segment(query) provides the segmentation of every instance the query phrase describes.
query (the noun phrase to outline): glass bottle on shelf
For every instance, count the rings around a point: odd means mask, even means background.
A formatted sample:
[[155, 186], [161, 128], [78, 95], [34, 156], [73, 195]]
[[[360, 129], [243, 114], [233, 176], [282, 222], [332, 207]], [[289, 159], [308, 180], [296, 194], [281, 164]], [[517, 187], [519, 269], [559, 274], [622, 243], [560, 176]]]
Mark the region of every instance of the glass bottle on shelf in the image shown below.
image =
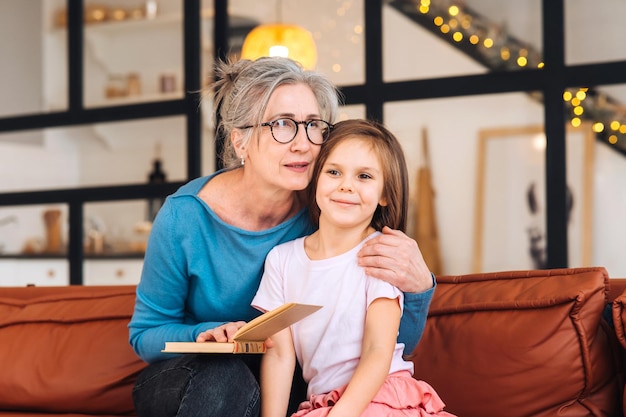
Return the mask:
[[[166, 174], [162, 168], [162, 161], [160, 155], [161, 151], [159, 143], [156, 148], [156, 155], [153, 161], [153, 168], [148, 177], [149, 184], [161, 184], [166, 182]], [[148, 199], [148, 203], [147, 220], [151, 222], [153, 221], [157, 214], [164, 201], [164, 198], [160, 197]]]

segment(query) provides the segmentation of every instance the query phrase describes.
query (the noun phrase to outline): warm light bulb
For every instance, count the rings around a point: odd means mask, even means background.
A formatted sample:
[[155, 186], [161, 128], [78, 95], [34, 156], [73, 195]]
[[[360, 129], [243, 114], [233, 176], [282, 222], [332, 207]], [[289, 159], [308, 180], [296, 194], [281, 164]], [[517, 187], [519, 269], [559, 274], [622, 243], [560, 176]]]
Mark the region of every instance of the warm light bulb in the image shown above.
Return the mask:
[[546, 148], [546, 139], [545, 134], [536, 134], [532, 141], [533, 147], [534, 148], [538, 151], [544, 151]]
[[245, 39], [242, 47], [241, 58], [253, 60], [266, 56], [277, 56], [288, 57], [298, 62], [305, 68], [310, 69], [314, 69], [317, 61], [317, 52], [315, 42], [311, 33], [299, 26], [286, 24], [268, 24], [258, 26], [251, 31]]
[[289, 55], [289, 51], [287, 47], [283, 45], [274, 45], [269, 47], [269, 56], [272, 57], [288, 57]]
[[594, 132], [599, 133], [604, 131], [604, 124], [601, 122], [597, 122], [593, 124], [592, 128]]
[[565, 91], [563, 94], [563, 100], [566, 102], [570, 101], [572, 98], [572, 93], [568, 91]]

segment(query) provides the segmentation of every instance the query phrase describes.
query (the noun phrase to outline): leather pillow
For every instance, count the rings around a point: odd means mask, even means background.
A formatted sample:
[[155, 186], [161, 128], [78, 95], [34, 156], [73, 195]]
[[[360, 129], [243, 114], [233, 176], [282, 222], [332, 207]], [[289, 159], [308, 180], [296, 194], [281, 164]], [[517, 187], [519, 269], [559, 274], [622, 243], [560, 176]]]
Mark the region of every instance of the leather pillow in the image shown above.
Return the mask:
[[625, 350], [626, 348], [626, 292], [625, 290], [624, 293], [619, 296], [614, 300], [612, 308], [612, 315], [616, 334], [619, 341], [622, 346]]
[[135, 291], [134, 286], [122, 287], [65, 287], [60, 291], [53, 287], [39, 288], [0, 289], [0, 405], [0, 409], [69, 413], [120, 414], [133, 412], [132, 389], [137, 374], [145, 365], [129, 347], [127, 326], [134, 307]]
[[615, 347], [615, 335], [601, 316], [607, 301], [608, 274], [604, 268], [580, 268], [533, 271], [521, 271], [438, 277], [438, 282], [423, 337], [411, 356], [415, 366], [415, 377], [431, 384], [446, 403], [446, 410], [463, 417], [581, 416], [586, 415], [617, 416], [621, 405], [616, 356], [611, 354]]
[[[626, 290], [620, 296], [616, 297], [612, 304], [612, 317], [616, 335], [622, 347], [626, 350]], [[626, 414], [626, 386], [624, 389], [623, 402], [622, 406]], [[626, 352], [623, 357], [626, 364]]]

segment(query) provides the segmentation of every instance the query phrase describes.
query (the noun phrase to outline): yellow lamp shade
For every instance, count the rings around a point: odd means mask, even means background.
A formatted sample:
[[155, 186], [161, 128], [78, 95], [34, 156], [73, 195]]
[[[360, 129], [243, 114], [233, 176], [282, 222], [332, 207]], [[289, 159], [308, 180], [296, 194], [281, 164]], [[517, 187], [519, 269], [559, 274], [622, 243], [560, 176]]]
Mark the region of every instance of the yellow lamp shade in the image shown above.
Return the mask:
[[249, 33], [244, 41], [242, 48], [241, 59], [247, 59], [254, 60], [261, 57], [270, 56], [281, 56], [290, 58], [300, 63], [304, 68], [309, 69], [315, 68], [317, 57], [316, 46], [313, 37], [310, 32], [296, 25], [280, 24], [267, 24], [256, 27]]

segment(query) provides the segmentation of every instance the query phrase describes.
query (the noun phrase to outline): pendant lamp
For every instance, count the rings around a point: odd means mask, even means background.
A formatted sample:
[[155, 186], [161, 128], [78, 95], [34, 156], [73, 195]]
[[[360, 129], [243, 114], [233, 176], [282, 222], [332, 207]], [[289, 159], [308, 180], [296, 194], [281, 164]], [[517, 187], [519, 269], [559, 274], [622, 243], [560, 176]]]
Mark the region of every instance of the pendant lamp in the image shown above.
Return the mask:
[[[241, 58], [253, 60], [266, 56], [280, 56], [290, 58], [298, 62], [306, 69], [314, 69], [317, 61], [317, 52], [315, 43], [312, 34], [304, 28], [291, 24], [275, 23], [273, 24], [263, 24], [253, 29], [246, 37], [242, 47]], [[280, 2], [278, 2], [278, 16], [281, 16]]]

